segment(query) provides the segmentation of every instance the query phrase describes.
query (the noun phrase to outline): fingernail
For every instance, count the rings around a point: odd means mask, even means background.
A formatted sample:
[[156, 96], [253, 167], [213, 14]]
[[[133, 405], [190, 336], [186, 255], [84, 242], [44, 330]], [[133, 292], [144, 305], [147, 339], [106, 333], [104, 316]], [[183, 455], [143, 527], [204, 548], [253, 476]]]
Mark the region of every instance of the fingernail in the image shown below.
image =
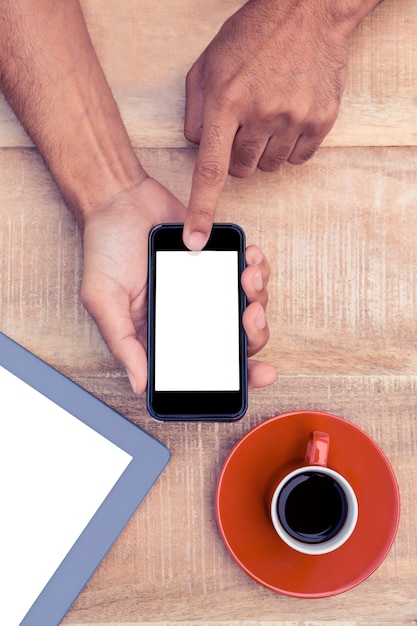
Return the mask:
[[189, 234], [188, 240], [188, 248], [192, 251], [201, 251], [206, 243], [207, 237], [205, 234], [198, 231], [194, 231]]
[[126, 368], [126, 372], [131, 386], [134, 393], [136, 393], [136, 381], [134, 375], [127, 369]]
[[264, 287], [264, 284], [261, 272], [259, 269], [254, 276], [253, 281], [253, 285], [256, 291], [262, 291]]
[[257, 329], [261, 330], [265, 329], [267, 323], [264, 311], [262, 308], [255, 319], [255, 324], [257, 328]]

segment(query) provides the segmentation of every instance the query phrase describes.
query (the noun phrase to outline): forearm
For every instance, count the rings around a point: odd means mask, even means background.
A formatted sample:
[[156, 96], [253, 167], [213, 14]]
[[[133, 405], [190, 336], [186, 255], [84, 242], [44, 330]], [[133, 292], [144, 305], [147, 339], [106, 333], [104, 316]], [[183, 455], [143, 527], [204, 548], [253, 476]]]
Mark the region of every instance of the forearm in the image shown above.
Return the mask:
[[0, 5], [0, 86], [11, 106], [42, 155], [69, 206], [81, 224], [91, 211], [98, 209], [120, 191], [135, 187], [146, 175], [135, 156], [115, 102], [105, 78], [88, 34], [78, 0], [1, 0]]

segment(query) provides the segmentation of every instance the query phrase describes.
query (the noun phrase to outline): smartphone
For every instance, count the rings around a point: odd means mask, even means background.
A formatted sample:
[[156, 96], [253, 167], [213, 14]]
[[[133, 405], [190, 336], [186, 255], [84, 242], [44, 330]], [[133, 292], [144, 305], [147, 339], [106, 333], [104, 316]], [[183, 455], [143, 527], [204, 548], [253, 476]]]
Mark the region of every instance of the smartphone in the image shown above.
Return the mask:
[[204, 420], [223, 421], [240, 419], [246, 413], [248, 400], [247, 381], [247, 343], [242, 324], [242, 316], [245, 306], [245, 297], [241, 284], [241, 276], [245, 263], [245, 234], [239, 226], [232, 224], [215, 224], [208, 242], [202, 252], [190, 252], [182, 242], [183, 224], [163, 224], [154, 228], [149, 236], [148, 294], [148, 373], [147, 406], [149, 412], [156, 420]]

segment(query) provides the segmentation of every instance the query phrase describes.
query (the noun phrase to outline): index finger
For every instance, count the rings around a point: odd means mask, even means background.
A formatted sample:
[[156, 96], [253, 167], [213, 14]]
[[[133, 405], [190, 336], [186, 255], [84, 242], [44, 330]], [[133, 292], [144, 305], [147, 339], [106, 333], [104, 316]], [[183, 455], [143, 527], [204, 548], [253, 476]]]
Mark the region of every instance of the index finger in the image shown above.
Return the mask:
[[203, 122], [202, 134], [196, 162], [193, 174], [190, 198], [189, 204], [185, 219], [183, 237], [185, 245], [191, 250], [199, 251], [203, 248], [209, 238], [219, 197], [224, 186], [228, 172], [232, 146], [238, 127], [237, 119], [223, 111], [213, 110]]

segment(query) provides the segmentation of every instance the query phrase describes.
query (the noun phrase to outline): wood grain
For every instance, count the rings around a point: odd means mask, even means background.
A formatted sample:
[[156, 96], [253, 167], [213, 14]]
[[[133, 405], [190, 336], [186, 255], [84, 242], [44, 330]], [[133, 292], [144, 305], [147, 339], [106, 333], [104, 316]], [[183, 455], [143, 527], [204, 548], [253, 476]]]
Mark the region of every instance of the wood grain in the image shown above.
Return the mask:
[[[246, 180], [228, 179], [216, 216], [219, 221], [236, 221], [244, 227], [248, 242], [261, 245], [271, 262], [270, 303], [268, 318], [273, 332], [264, 356], [276, 364], [280, 374], [384, 373], [411, 374], [416, 371], [415, 337], [416, 333], [417, 255], [414, 210], [417, 199], [415, 180], [417, 152], [414, 148], [350, 149], [322, 149], [313, 161], [301, 167], [286, 166], [273, 175], [258, 173]], [[100, 372], [107, 375], [118, 372], [116, 364], [107, 354], [93, 324], [83, 310], [78, 297], [82, 260], [79, 235], [38, 155], [34, 151], [7, 150], [0, 152], [2, 183], [0, 188], [1, 214], [1, 271], [4, 278], [1, 287], [1, 325], [42, 354], [46, 336], [48, 355], [73, 375]], [[141, 150], [141, 158], [147, 170], [186, 202], [195, 154], [194, 150], [160, 150]]]
[[[195, 425], [155, 426], [151, 430], [170, 445], [174, 458], [157, 486], [141, 508], [77, 602], [64, 623], [121, 622], [144, 623], [156, 618], [172, 623], [183, 621], [210, 623], [232, 620], [275, 621], [278, 615], [281, 620], [310, 620], [312, 613], [317, 621], [358, 622], [412, 620], [416, 610], [415, 584], [416, 566], [415, 522], [417, 510], [414, 495], [416, 487], [415, 462], [416, 447], [415, 406], [416, 378], [386, 377], [308, 377], [281, 377], [274, 389], [252, 395], [250, 413], [241, 423], [233, 425]], [[248, 428], [276, 412], [301, 407], [336, 411], [368, 431], [384, 448], [394, 466], [401, 488], [403, 518], [394, 548], [379, 569], [365, 582], [350, 592], [332, 598], [308, 602], [276, 595], [253, 582], [235, 565], [225, 549], [216, 530], [213, 507], [215, 484], [221, 466], [232, 446]], [[137, 407], [129, 400], [123, 403], [124, 414], [137, 415]]]
[[[62, 622], [78, 626], [261, 626], [411, 626], [417, 619], [417, 315], [416, 179], [417, 163], [417, 3], [413, 0], [386, 1], [363, 21], [351, 40], [349, 74], [338, 122], [313, 160], [301, 167], [286, 166], [272, 175], [259, 172], [246, 180], [228, 179], [217, 213], [218, 221], [235, 221], [244, 227], [249, 243], [261, 244], [271, 263], [268, 316], [272, 336], [261, 356], [275, 364], [279, 375], [275, 386], [250, 392], [249, 413], [237, 424], [159, 424], [148, 418], [143, 397], [132, 394], [125, 372], [109, 354], [95, 326], [79, 302], [79, 288], [82, 272], [82, 253], [79, 233], [44, 165], [4, 101], [0, 101], [0, 328], [170, 447], [172, 461]], [[276, 595], [249, 579], [230, 558], [217, 530], [214, 512], [214, 495], [220, 468], [235, 443], [251, 427], [276, 414], [299, 409], [316, 409], [335, 413], [364, 429], [385, 451], [395, 470], [401, 492], [401, 521], [395, 544], [380, 568], [358, 588], [332, 598], [308, 601]], [[82, 0], [90, 31], [133, 142], [146, 169], [187, 204], [196, 151], [183, 138], [184, 74], [225, 20], [243, 3], [239, 0], [173, 0], [169, 5], [151, 0]]]
[[[229, 179], [219, 207], [218, 219], [236, 221], [244, 226], [249, 240], [262, 244], [271, 262], [269, 320], [272, 336], [263, 356], [275, 364], [280, 376], [272, 388], [250, 392], [250, 408], [243, 421], [232, 425], [185, 424], [163, 425], [153, 422], [146, 413], [144, 398], [133, 395], [123, 370], [112, 359], [77, 297], [82, 267], [80, 237], [40, 158], [34, 150], [1, 150], [2, 182], [0, 186], [0, 328], [165, 443], [173, 452], [170, 464], [62, 623], [99, 625], [146, 624], [156, 620], [168, 624], [192, 624], [309, 623], [312, 615], [317, 623], [411, 623], [417, 613], [416, 578], [417, 574], [416, 489], [417, 430], [416, 321], [414, 310], [417, 288], [414, 208], [416, 204], [415, 176], [417, 152], [414, 148], [326, 148], [304, 167], [286, 167], [272, 176], [259, 173], [246, 180]], [[395, 545], [381, 567], [363, 584], [341, 596], [310, 602], [278, 596], [254, 583], [233, 562], [220, 539], [214, 517], [214, 492], [220, 469], [232, 446], [249, 428], [275, 414], [298, 409], [320, 409], [338, 414], [363, 428], [381, 445], [394, 467], [401, 489], [402, 519]], [[141, 157], [148, 170], [186, 202], [195, 150], [141, 150]]]

